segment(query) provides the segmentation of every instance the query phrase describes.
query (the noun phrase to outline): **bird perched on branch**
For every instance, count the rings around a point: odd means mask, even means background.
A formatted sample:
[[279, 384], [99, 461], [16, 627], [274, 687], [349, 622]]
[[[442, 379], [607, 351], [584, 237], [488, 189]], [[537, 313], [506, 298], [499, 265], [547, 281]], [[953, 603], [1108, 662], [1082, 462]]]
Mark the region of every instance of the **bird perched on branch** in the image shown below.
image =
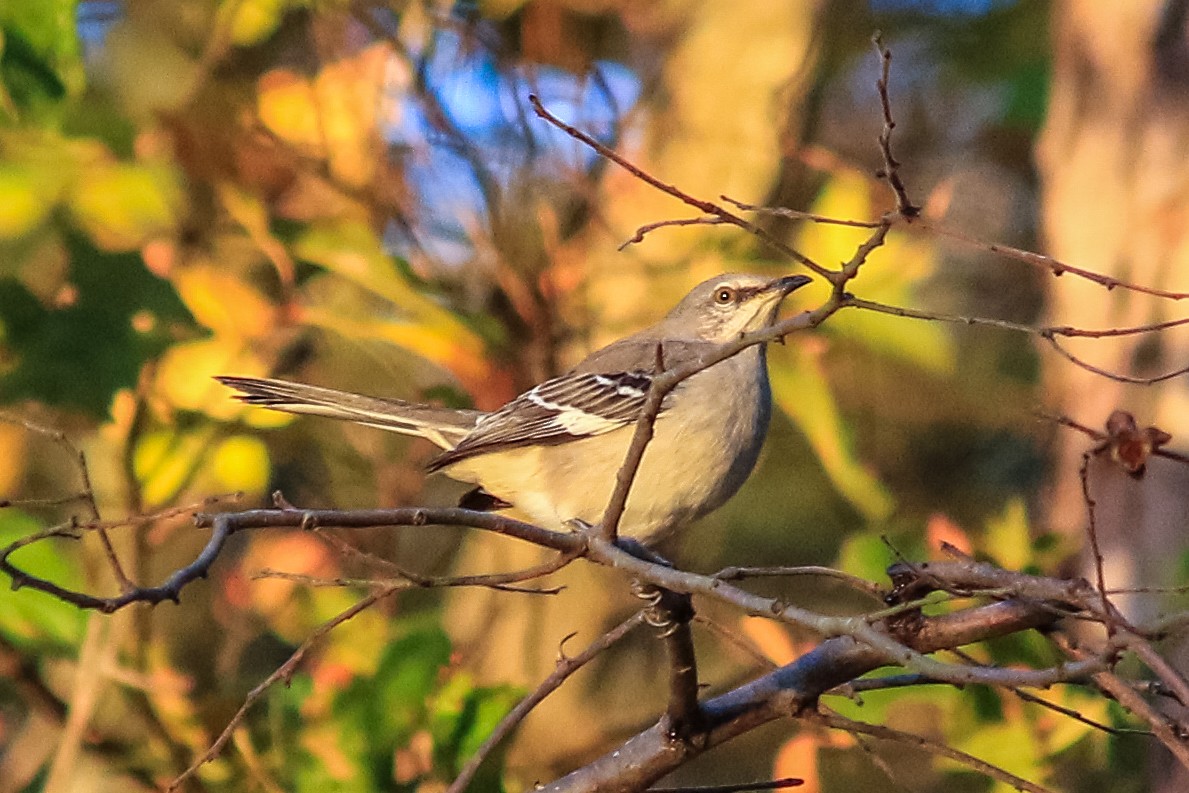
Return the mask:
[[[806, 276], [768, 277], [727, 273], [698, 284], [667, 316], [652, 326], [593, 352], [571, 371], [532, 388], [494, 412], [452, 409], [361, 395], [280, 380], [220, 375], [217, 380], [241, 392], [237, 397], [246, 403], [292, 413], [320, 415], [426, 438], [444, 450], [428, 468], [477, 486], [494, 498], [495, 507], [512, 507], [538, 525], [560, 530], [572, 519], [598, 525], [612, 493], [657, 369], [670, 369], [697, 359], [745, 333], [772, 325], [784, 297], [810, 281]], [[674, 529], [719, 507], [741, 487], [756, 461], [770, 421], [771, 399], [764, 344], [756, 344], [683, 380], [664, 399], [620, 521], [620, 534], [650, 544]]]

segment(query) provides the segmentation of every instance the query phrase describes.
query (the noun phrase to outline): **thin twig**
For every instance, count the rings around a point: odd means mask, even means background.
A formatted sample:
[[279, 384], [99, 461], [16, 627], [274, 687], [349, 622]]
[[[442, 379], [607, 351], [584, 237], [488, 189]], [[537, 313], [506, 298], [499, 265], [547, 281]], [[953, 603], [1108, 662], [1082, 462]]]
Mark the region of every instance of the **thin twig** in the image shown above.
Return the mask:
[[868, 595], [881, 602], [888, 594], [887, 590], [872, 582], [849, 573], [829, 567], [813, 565], [803, 566], [727, 567], [714, 574], [714, 578], [725, 581], [737, 581], [749, 578], [772, 577], [813, 576], [833, 578], [844, 582], [851, 588]]
[[806, 718], [832, 728], [865, 735], [902, 744], [919, 747], [931, 753], [963, 764], [991, 778], [1028, 793], [1052, 793], [1049, 789], [1018, 776], [1004, 769], [942, 743], [923, 736], [883, 726], [853, 720], [834, 712], [814, 712], [805, 715]]
[[1089, 464], [1094, 452], [1084, 452], [1079, 469], [1079, 475], [1084, 503], [1087, 510], [1087, 534], [1094, 560], [1097, 590], [1101, 600], [1103, 621], [1109, 638], [1118, 630], [1114, 618], [1115, 610], [1106, 592], [1105, 573], [1105, 563], [1099, 542], [1096, 524], [1096, 502], [1091, 495], [1089, 481]]
[[632, 245], [643, 242], [646, 235], [661, 228], [670, 227], [680, 227], [700, 225], [718, 225], [729, 224], [729, 222], [720, 217], [712, 216], [705, 216], [696, 218], [681, 218], [658, 221], [640, 226], [632, 237], [621, 244], [617, 250], [622, 251]]
[[644, 623], [644, 612], [640, 611], [600, 637], [574, 656], [567, 656], [559, 651], [559, 659], [553, 672], [531, 693], [518, 702], [501, 721], [469, 760], [448, 788], [446, 793], [464, 793], [472, 782], [483, 762], [541, 701], [555, 691], [575, 672]]
[[1047, 271], [1056, 276], [1067, 274], [1093, 282], [1105, 288], [1109, 291], [1117, 288], [1175, 301], [1183, 300], [1189, 297], [1189, 292], [1178, 292], [1148, 287], [1071, 265], [1049, 256], [997, 243], [986, 243], [970, 236], [921, 219], [916, 217], [913, 221], [913, 226], [921, 230], [975, 247], [988, 252], [1008, 257]]
[[755, 782], [700, 786], [664, 787], [658, 787], [648, 788], [644, 793], [746, 793], [750, 791], [759, 791], [785, 789], [799, 786], [805, 784], [803, 779], [789, 777], [778, 779]]
[[883, 126], [878, 137], [879, 148], [884, 164], [882, 171], [877, 175], [886, 181], [894, 194], [899, 215], [907, 219], [913, 218], [920, 214], [920, 208], [912, 203], [899, 173], [900, 164], [894, 157], [891, 150], [891, 139], [896, 123], [893, 117], [889, 92], [890, 67], [892, 55], [889, 49], [884, 46], [881, 35], [877, 32], [871, 39], [881, 63], [880, 74], [876, 84], [883, 117]]
[[311, 650], [333, 629], [353, 618], [366, 609], [398, 592], [409, 588], [408, 584], [402, 583], [385, 587], [369, 594], [318, 627], [290, 656], [285, 662], [248, 693], [240, 707], [211, 746], [184, 771], [170, 782], [164, 793], [172, 793], [177, 790], [204, 765], [219, 755], [249, 711], [268, 690], [278, 682], [290, 680]]
[[[1113, 673], [1103, 669], [1090, 677], [1094, 683], [1104, 694], [1114, 699], [1123, 707], [1150, 725], [1154, 735], [1173, 755], [1184, 768], [1189, 769], [1189, 747], [1186, 743], [1186, 736], [1184, 728], [1156, 710], [1130, 685]], [[1075, 659], [1085, 659], [1089, 654], [1076, 646], [1071, 640], [1055, 632], [1051, 637], [1060, 648]]]
[[789, 246], [762, 228], [714, 203], [699, 199], [670, 184], [664, 182], [644, 171], [590, 135], [562, 121], [545, 108], [536, 95], [530, 95], [528, 99], [537, 116], [590, 148], [601, 156], [629, 172], [632, 176], [706, 214], [720, 218], [722, 222], [737, 226], [774, 248], [789, 258], [823, 277], [829, 277], [830, 271]]
[[807, 220], [819, 224], [871, 229], [878, 228], [887, 221], [862, 221], [850, 219], [836, 218], [786, 207], [770, 207], [745, 203], [732, 198], [726, 195], [720, 195], [721, 199], [744, 211], [751, 211], [762, 215], [797, 220]]

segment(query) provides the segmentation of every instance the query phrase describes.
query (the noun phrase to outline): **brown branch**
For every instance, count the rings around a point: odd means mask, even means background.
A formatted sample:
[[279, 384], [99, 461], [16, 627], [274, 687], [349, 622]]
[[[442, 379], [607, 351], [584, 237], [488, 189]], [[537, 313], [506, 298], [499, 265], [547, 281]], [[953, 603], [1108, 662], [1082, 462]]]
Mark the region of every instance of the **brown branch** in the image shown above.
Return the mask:
[[[551, 793], [627, 793], [641, 789], [704, 752], [754, 728], [803, 709], [823, 693], [886, 663], [882, 653], [849, 637], [841, 636], [827, 640], [794, 662], [724, 694], [701, 703], [706, 725], [700, 734], [676, 743], [669, 737], [663, 723], [656, 724], [596, 760], [539, 790]], [[923, 618], [912, 641], [917, 652], [930, 652], [1051, 624], [1057, 617], [1032, 602], [1006, 601], [936, 617]]]
[[882, 602], [888, 593], [886, 589], [870, 581], [834, 568], [815, 565], [799, 566], [753, 567], [727, 567], [712, 575], [715, 579], [726, 581], [738, 581], [750, 578], [808, 576], [826, 577], [842, 581], [849, 587]]
[[[1152, 707], [1133, 687], [1112, 672], [1101, 671], [1091, 676], [1093, 683], [1107, 696], [1114, 699], [1123, 707], [1149, 724], [1154, 735], [1172, 754], [1183, 767], [1189, 769], [1189, 746], [1186, 742], [1187, 736], [1184, 727], [1175, 723]], [[1069, 639], [1055, 633], [1052, 638], [1067, 654], [1074, 658], [1079, 659], [1087, 657], [1087, 653], [1074, 645]]]
[[769, 216], [795, 220], [806, 220], [820, 224], [872, 229], [879, 228], [885, 224], [887, 220], [870, 221], [836, 218], [785, 207], [769, 207], [742, 202], [725, 195], [720, 195], [721, 199], [744, 211], [750, 211]]
[[1109, 636], [1113, 636], [1117, 628], [1114, 618], [1116, 612], [1107, 593], [1105, 579], [1105, 564], [1098, 537], [1096, 522], [1096, 502], [1091, 495], [1089, 481], [1089, 463], [1095, 452], [1090, 451], [1083, 453], [1079, 471], [1083, 500], [1087, 510], [1087, 534], [1094, 562], [1098, 594], [1101, 600], [1103, 621]]
[[[45, 436], [63, 448], [71, 457], [79, 476], [82, 487], [78, 499], [84, 503], [93, 521], [100, 521], [100, 516], [84, 452], [72, 442], [64, 432], [15, 415], [0, 412], [0, 421], [22, 427], [28, 431]], [[122, 592], [128, 591], [135, 586], [125, 573], [109, 535], [101, 527], [98, 532], [105, 555]]]
[[1177, 301], [1189, 298], [1189, 293], [1157, 289], [1126, 281], [1068, 264], [1049, 256], [997, 243], [987, 243], [953, 230], [917, 218], [912, 221], [914, 226], [921, 230], [975, 247], [984, 251], [1008, 257], [1047, 271], [1056, 276], [1067, 274], [1096, 283], [1109, 291], [1117, 288], [1171, 300]]
[[666, 183], [646, 172], [588, 134], [562, 121], [546, 109], [536, 95], [530, 95], [528, 99], [536, 115], [571, 137], [587, 146], [604, 158], [620, 166], [634, 177], [704, 213], [719, 218], [722, 222], [741, 228], [789, 258], [823, 277], [830, 277], [830, 271], [776, 238], [772, 234], [717, 204], [697, 198], [683, 191], [674, 185]]
[[721, 225], [729, 223], [722, 218], [714, 216], [704, 216], [696, 218], [681, 218], [658, 221], [640, 226], [632, 237], [621, 244], [616, 250], [622, 251], [632, 245], [643, 242], [646, 235], [661, 228], [670, 227], [680, 227], [700, 225]]
[[22, 547], [51, 537], [76, 536], [76, 530], [69, 524], [40, 532], [12, 543], [0, 552], [0, 570], [11, 577], [13, 589], [25, 587], [44, 592], [81, 608], [111, 613], [134, 603], [157, 604], [166, 600], [178, 603], [182, 590], [191, 582], [206, 577], [229, 537], [242, 530], [286, 527], [310, 530], [326, 526], [352, 528], [403, 525], [420, 526], [431, 524], [466, 526], [514, 537], [567, 554], [580, 555], [583, 551], [583, 538], [578, 535], [551, 531], [496, 514], [453, 508], [401, 508], [392, 509], [342, 511], [330, 510], [252, 510], [238, 513], [198, 514], [194, 519], [198, 526], [213, 529], [208, 542], [192, 562], [178, 569], [158, 586], [138, 586], [115, 597], [100, 597], [70, 589], [22, 570], [11, 562], [10, 556]]
[[1114, 373], [1085, 361], [1074, 355], [1062, 346], [1053, 335], [1042, 334], [1041, 335], [1057, 353], [1072, 363], [1090, 372], [1114, 381], [1128, 384], [1141, 385], [1151, 385], [1178, 377], [1185, 374], [1189, 373], [1189, 366], [1163, 373], [1159, 375], [1148, 377], [1139, 377]]
[[694, 612], [690, 595], [660, 589], [656, 602], [646, 613], [650, 623], [662, 627], [662, 635], [667, 649], [669, 664], [669, 695], [665, 718], [669, 733], [680, 740], [696, 732], [701, 724], [702, 718], [698, 700], [699, 688], [697, 664], [690, 625]]
[[881, 63], [880, 75], [876, 82], [883, 118], [883, 126], [878, 137], [879, 149], [883, 159], [884, 166], [877, 176], [885, 180], [894, 194], [899, 215], [907, 219], [912, 219], [920, 214], [920, 208], [912, 203], [908, 196], [906, 188], [899, 174], [900, 163], [894, 158], [891, 149], [892, 133], [896, 125], [893, 117], [888, 89], [892, 54], [889, 49], [884, 46], [881, 35], [877, 32], [871, 40]]
[[749, 791], [775, 790], [796, 787], [804, 784], [804, 779], [786, 778], [756, 782], [698, 786], [648, 788], [644, 793], [745, 793]]

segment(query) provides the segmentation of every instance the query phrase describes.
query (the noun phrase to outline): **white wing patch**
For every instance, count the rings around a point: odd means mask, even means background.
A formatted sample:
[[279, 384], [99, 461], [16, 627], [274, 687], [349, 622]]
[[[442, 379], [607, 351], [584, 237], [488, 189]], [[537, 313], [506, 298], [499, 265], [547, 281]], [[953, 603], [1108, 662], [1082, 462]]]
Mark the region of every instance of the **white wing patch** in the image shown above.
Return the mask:
[[519, 396], [499, 410], [481, 418], [474, 428], [456, 447], [437, 458], [431, 465], [432, 471], [469, 457], [504, 449], [536, 445], [553, 445], [609, 432], [635, 421], [643, 408], [652, 380], [646, 372], [601, 373], [571, 373], [545, 382]]

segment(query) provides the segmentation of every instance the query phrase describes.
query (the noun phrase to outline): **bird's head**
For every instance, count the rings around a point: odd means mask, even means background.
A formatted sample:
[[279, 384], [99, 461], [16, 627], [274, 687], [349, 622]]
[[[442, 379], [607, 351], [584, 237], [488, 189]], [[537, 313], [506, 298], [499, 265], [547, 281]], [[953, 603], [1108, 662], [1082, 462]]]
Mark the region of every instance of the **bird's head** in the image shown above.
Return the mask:
[[748, 274], [723, 274], [707, 280], [695, 287], [666, 317], [663, 323], [672, 335], [697, 338], [713, 342], [726, 342], [744, 333], [760, 329], [769, 325], [774, 321], [780, 304], [789, 293], [809, 283], [811, 279], [803, 274], [777, 278]]

